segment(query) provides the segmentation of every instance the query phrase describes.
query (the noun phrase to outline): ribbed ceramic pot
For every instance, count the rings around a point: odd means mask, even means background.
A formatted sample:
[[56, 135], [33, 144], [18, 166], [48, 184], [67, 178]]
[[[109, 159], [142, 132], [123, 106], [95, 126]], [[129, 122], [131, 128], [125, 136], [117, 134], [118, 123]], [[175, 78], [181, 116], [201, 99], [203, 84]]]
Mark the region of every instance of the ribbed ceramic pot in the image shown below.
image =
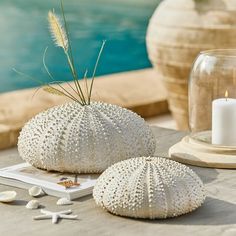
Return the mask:
[[151, 130], [142, 118], [135, 113], [115, 105], [107, 104], [99, 102], [91, 103], [91, 105], [81, 106], [79, 103], [74, 102], [55, 107], [48, 110], [37, 115], [24, 126], [20, 134], [18, 142], [18, 148], [20, 156], [27, 162], [36, 167], [47, 170], [51, 170], [63, 172], [82, 173], [99, 173], [103, 171], [111, 165], [122, 160], [142, 155], [150, 155], [154, 154], [155, 148], [155, 140]]
[[164, 0], [156, 10], [150, 20], [146, 37], [148, 53], [150, 60], [158, 73], [158, 78], [163, 80], [168, 92], [168, 98], [169, 106], [175, 118], [180, 129], [188, 129], [188, 80], [192, 64], [199, 52], [204, 50], [220, 48], [236, 48], [236, 1], [230, 0], [217, 0], [213, 1], [201, 0]]
[[128, 217], [141, 218], [148, 218], [152, 219], [173, 217], [188, 213], [198, 208], [205, 201], [205, 190], [201, 180], [191, 169], [184, 165], [164, 158], [152, 157], [139, 157], [119, 162], [110, 167], [101, 175], [97, 181], [93, 191], [93, 196], [97, 205], [114, 214]]

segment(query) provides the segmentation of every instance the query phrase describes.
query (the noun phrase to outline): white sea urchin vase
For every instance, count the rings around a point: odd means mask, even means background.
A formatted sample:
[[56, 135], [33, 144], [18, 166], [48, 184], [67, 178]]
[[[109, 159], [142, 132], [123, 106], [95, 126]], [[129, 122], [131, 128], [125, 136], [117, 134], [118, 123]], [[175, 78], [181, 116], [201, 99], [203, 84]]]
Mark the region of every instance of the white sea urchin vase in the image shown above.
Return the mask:
[[107, 104], [100, 102], [95, 102], [90, 105], [81, 106], [79, 103], [74, 102], [59, 106], [54, 107], [37, 115], [28, 122], [23, 128], [20, 134], [18, 142], [18, 150], [20, 155], [25, 161], [38, 168], [63, 172], [82, 173], [97, 173], [101, 172], [114, 163], [130, 158], [145, 155], [153, 155], [155, 150], [155, 139], [149, 127], [141, 117], [134, 113], [128, 110], [115, 105]]
[[205, 200], [205, 192], [203, 184], [199, 177], [189, 168], [184, 165], [168, 159], [156, 157], [139, 157], [119, 162], [108, 168], [98, 179], [93, 191], [93, 196], [97, 204], [113, 214], [129, 217], [140, 218], [148, 218], [152, 219], [159, 218], [165, 218], [178, 216], [192, 211], [199, 207]]

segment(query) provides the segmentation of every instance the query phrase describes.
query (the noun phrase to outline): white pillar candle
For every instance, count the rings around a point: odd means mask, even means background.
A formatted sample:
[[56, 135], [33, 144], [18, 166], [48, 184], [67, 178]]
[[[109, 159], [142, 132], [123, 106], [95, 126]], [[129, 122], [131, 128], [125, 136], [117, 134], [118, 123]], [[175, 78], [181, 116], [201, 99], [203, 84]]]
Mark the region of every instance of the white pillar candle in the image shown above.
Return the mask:
[[227, 97], [227, 91], [226, 94], [226, 98], [222, 98], [214, 100], [212, 103], [212, 144], [222, 145], [229, 146], [236, 146], [236, 99], [228, 98]]

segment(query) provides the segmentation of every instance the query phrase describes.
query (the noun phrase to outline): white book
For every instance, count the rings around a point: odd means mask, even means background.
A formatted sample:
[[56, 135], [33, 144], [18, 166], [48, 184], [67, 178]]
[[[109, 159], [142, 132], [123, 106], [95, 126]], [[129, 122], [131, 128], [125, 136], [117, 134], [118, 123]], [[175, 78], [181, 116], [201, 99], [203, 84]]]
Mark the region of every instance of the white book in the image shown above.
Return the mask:
[[71, 174], [56, 172], [50, 172], [38, 169], [34, 167], [27, 163], [20, 163], [22, 164], [15, 165], [0, 169], [0, 183], [5, 185], [12, 186], [25, 189], [29, 189], [32, 186], [41, 186], [45, 193], [52, 196], [61, 197], [65, 197], [71, 200], [91, 194], [94, 186], [99, 175], [97, 174], [81, 174], [77, 175], [77, 183], [81, 184], [78, 187], [77, 185], [67, 188], [59, 184], [64, 181], [75, 181], [75, 174]]

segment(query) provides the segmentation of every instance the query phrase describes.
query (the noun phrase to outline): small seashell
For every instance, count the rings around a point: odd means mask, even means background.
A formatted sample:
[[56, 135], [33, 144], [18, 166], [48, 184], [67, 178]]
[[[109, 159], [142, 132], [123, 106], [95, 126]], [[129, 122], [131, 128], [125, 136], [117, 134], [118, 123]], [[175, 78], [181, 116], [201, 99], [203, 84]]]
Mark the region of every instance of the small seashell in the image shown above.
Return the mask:
[[66, 198], [60, 198], [59, 200], [58, 198], [57, 205], [71, 205], [74, 203]]
[[5, 192], [0, 192], [0, 202], [8, 203], [9, 202], [13, 202], [15, 200], [17, 193], [14, 191], [3, 191]]
[[73, 186], [74, 186], [74, 182], [70, 180], [65, 180], [67, 181], [62, 181], [57, 183], [57, 184], [66, 187], [64, 188], [69, 188]]
[[45, 194], [42, 188], [38, 186], [35, 186], [31, 187], [28, 191], [30, 196], [37, 197], [45, 195]]
[[26, 208], [29, 209], [37, 209], [38, 208], [40, 204], [38, 200], [33, 200], [29, 201], [26, 205]]

